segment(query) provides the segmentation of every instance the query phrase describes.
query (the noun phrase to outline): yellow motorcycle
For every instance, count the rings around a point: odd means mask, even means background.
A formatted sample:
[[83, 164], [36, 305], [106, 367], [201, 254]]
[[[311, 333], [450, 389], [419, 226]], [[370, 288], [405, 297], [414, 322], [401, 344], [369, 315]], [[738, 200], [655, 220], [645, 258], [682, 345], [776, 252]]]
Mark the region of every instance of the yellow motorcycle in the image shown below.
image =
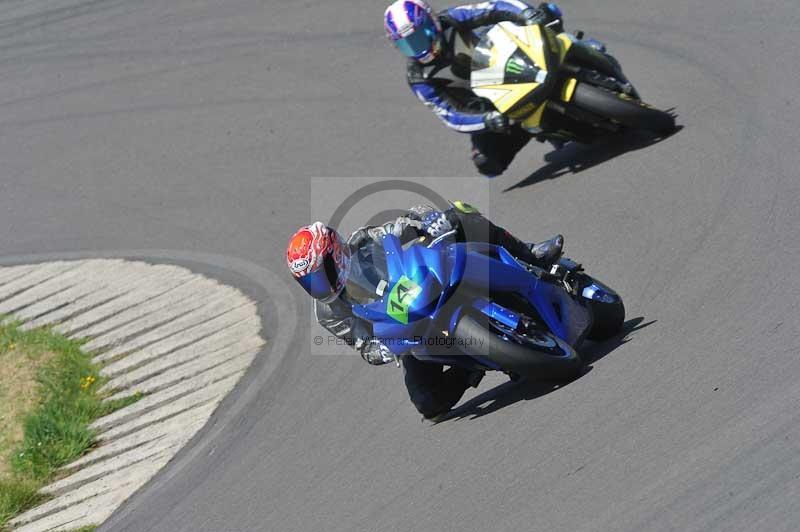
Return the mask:
[[487, 99], [502, 113], [541, 140], [591, 142], [601, 136], [626, 130], [647, 130], [663, 136], [675, 131], [675, 118], [672, 114], [655, 108], [645, 103], [625, 77], [618, 62], [612, 57], [597, 49], [598, 45], [583, 41], [581, 31], [576, 35], [550, 29], [561, 24], [518, 26], [509, 22], [502, 22], [489, 29], [474, 48], [471, 69], [471, 88], [477, 95]]

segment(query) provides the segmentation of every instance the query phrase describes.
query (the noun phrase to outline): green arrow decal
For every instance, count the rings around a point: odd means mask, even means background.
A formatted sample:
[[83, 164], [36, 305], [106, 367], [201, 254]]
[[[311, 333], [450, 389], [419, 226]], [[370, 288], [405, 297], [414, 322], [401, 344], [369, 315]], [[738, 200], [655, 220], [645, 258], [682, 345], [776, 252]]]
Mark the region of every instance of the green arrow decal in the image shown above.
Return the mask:
[[408, 309], [410, 305], [419, 295], [421, 291], [421, 287], [408, 277], [402, 276], [392, 289], [389, 295], [387, 303], [387, 314], [397, 321], [406, 325], [408, 324]]

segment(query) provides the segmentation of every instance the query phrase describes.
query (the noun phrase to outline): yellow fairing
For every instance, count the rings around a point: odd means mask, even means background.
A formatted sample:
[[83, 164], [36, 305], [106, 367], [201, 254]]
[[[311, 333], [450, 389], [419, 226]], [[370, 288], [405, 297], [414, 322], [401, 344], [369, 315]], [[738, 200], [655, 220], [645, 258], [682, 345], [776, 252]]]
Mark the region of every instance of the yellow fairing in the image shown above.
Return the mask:
[[540, 85], [539, 83], [513, 83], [509, 84], [488, 85], [480, 87], [481, 90], [492, 90], [498, 92], [491, 99], [495, 106], [502, 114], [513, 106], [520, 100], [531, 92], [532, 90]]
[[[523, 83], [504, 83], [504, 73], [501, 67], [517, 49], [529, 58], [546, 76], [553, 76], [555, 72], [548, 72], [545, 53], [552, 53], [556, 62], [561, 62], [565, 58], [573, 43], [571, 36], [564, 34], [557, 35], [549, 29], [545, 29], [537, 25], [520, 27], [509, 23], [500, 23], [488, 33], [493, 43], [486, 56], [487, 66], [472, 73], [472, 87], [477, 94], [490, 100], [500, 112], [507, 113], [512, 118], [522, 122], [523, 127], [534, 128], [539, 127], [545, 106], [531, 103], [523, 106], [519, 105], [521, 101], [541, 86], [542, 79]], [[574, 83], [562, 92], [562, 97], [571, 98], [574, 88]], [[549, 65], [553, 69], [558, 65]]]
[[509, 37], [527, 56], [532, 58], [537, 66], [542, 69], [547, 68], [543, 50], [545, 43], [543, 36], [538, 25], [524, 26], [524, 31], [517, 33], [510, 31], [505, 27], [502, 28]]
[[546, 107], [546, 102], [537, 108], [535, 112], [526, 118], [521, 124], [522, 127], [528, 129], [539, 128], [542, 120], [542, 116], [544, 111]]
[[570, 49], [573, 44], [573, 40], [572, 36], [566, 33], [561, 33], [557, 35], [559, 47], [559, 63], [563, 63], [566, 56]]
[[574, 78], [570, 78], [562, 87], [561, 96], [562, 101], [567, 102], [571, 101], [573, 95], [578, 81]]
[[[529, 57], [533, 59], [535, 64], [545, 70], [546, 65], [542, 47], [545, 45], [539, 26], [534, 25], [518, 29], [523, 31], [511, 31], [503, 26], [504, 33]], [[524, 97], [541, 84], [532, 82], [530, 83], [521, 83], [486, 85], [479, 87], [483, 90], [487, 89], [497, 91], [492, 99], [495, 106], [500, 112], [505, 112], [512, 107]], [[494, 59], [495, 54], [493, 49], [492, 55]]]

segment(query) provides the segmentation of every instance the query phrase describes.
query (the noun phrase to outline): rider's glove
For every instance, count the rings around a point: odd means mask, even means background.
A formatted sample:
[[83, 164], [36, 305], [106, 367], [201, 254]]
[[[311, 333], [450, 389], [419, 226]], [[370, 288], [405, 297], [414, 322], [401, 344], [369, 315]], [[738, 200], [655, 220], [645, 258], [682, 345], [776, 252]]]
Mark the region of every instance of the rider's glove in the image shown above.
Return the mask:
[[362, 227], [352, 233], [348, 239], [347, 243], [350, 248], [359, 248], [366, 242], [370, 239], [367, 227]]
[[[562, 13], [559, 7], [554, 3], [542, 3], [536, 8], [528, 8], [522, 11], [519, 15], [522, 18], [524, 25], [532, 25], [540, 23], [546, 25], [562, 18]], [[557, 32], [564, 31], [560, 22], [558, 25]]]
[[550, 2], [551, 3], [542, 3], [538, 6], [539, 10], [546, 12], [549, 16], [550, 21], [562, 18], [563, 14], [559, 6], [554, 3]]
[[508, 130], [509, 124], [509, 119], [498, 111], [492, 111], [484, 114], [483, 119], [484, 124], [487, 130], [494, 132], [504, 132]]
[[423, 229], [430, 238], [434, 239], [452, 230], [453, 226], [442, 211], [431, 211], [424, 216], [422, 220]]
[[538, 23], [542, 23], [546, 21], [546, 15], [538, 8], [531, 8], [526, 9], [519, 13], [524, 25], [533, 25]]
[[382, 365], [393, 361], [394, 357], [387, 347], [384, 345], [376, 338], [372, 338], [364, 342], [364, 343], [361, 347], [361, 357], [367, 362], [372, 365]]

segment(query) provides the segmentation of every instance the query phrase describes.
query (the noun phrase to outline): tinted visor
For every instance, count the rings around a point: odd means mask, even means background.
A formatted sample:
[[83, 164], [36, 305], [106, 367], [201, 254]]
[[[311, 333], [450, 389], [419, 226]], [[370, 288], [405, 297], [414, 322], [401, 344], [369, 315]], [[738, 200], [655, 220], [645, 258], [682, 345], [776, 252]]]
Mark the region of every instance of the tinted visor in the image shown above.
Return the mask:
[[332, 257], [329, 255], [323, 259], [323, 267], [314, 272], [308, 274], [297, 279], [300, 285], [314, 298], [324, 302], [336, 295], [336, 289], [339, 273]]
[[399, 51], [408, 57], [417, 59], [426, 55], [432, 51], [434, 41], [437, 37], [437, 30], [432, 20], [428, 20], [411, 34], [404, 38], [394, 41]]

